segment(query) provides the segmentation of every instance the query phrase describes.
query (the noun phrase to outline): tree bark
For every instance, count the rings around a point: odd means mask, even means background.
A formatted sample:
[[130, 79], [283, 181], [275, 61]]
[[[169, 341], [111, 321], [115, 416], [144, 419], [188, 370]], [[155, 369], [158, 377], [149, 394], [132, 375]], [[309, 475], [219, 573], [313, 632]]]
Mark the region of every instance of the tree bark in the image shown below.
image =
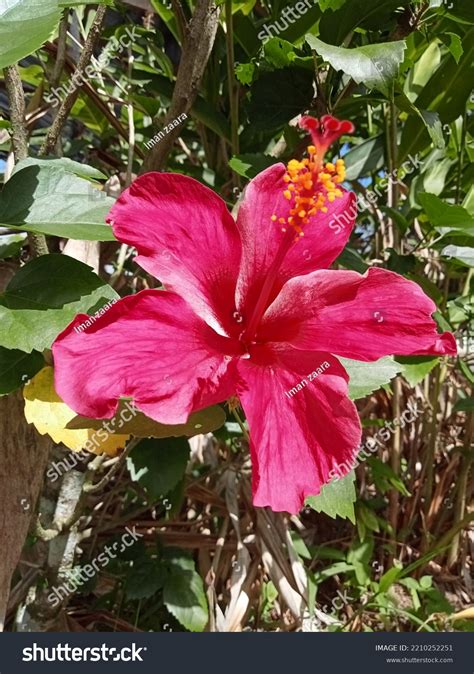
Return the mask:
[[35, 506], [40, 490], [51, 444], [49, 436], [40, 436], [33, 427], [27, 423], [24, 414], [24, 403], [20, 391], [0, 398], [0, 548], [2, 552], [0, 562], [0, 631], [3, 631], [12, 577], [19, 560], [32, 518], [35, 512]]
[[[218, 26], [220, 10], [213, 0], [199, 0], [192, 18], [188, 25], [185, 38], [175, 86], [170, 106], [165, 119], [165, 125], [171, 124], [179, 115], [189, 113], [198, 93], [200, 84], [213, 46]], [[176, 139], [181, 132], [180, 126], [172, 129], [158, 144], [154, 146], [146, 156], [141, 173], [162, 169]]]

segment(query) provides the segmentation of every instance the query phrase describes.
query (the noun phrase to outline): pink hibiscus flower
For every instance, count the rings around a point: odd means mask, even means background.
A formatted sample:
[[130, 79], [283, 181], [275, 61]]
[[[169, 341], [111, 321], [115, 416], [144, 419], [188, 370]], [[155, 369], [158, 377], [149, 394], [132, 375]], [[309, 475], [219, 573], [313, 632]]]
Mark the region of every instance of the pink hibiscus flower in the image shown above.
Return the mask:
[[[344, 161], [323, 164], [324, 154], [332, 141], [353, 130], [352, 124], [326, 115], [321, 121], [304, 116], [300, 125], [310, 131], [314, 142], [308, 148], [308, 159], [270, 166], [248, 184], [235, 222], [221, 197], [187, 176], [152, 172], [139, 177], [112, 207], [108, 219], [118, 240], [137, 248], [136, 262], [165, 285], [167, 290], [146, 290], [120, 300], [82, 332], [73, 329], [87, 317], [80, 315], [60, 334], [53, 347], [57, 393], [80, 415], [105, 419], [114, 415], [119, 397], [132, 397], [137, 407], [153, 419], [166, 424], [183, 424], [194, 411], [238, 395], [250, 426], [254, 505], [297, 513], [307, 495], [315, 495], [330, 478], [330, 471], [350, 460], [360, 443], [360, 424], [354, 403], [347, 397], [348, 375], [336, 356], [371, 362], [387, 354], [455, 354], [455, 340], [450, 333], [438, 334], [432, 315], [436, 307], [417, 284], [389, 271], [372, 267], [366, 274], [328, 269], [348, 241], [355, 218], [354, 194], [343, 189]], [[337, 215], [349, 214], [347, 227], [332, 227]]]

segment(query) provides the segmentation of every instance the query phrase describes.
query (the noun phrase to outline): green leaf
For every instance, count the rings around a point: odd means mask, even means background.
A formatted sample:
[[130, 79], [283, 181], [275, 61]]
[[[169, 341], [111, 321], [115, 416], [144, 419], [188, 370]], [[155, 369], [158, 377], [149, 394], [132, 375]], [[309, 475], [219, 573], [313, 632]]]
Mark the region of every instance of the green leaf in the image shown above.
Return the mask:
[[29, 166], [37, 166], [40, 168], [56, 168], [63, 169], [78, 176], [79, 177], [92, 180], [106, 180], [107, 176], [97, 169], [86, 164], [74, 161], [68, 158], [44, 159], [29, 157], [17, 163], [14, 168], [12, 175]]
[[383, 136], [381, 134], [364, 141], [348, 152], [344, 157], [346, 168], [346, 176], [347, 180], [355, 180], [361, 177], [366, 176], [382, 168], [384, 164], [384, 153], [385, 153]]
[[474, 397], [467, 397], [469, 398], [464, 398], [457, 401], [453, 408], [453, 412], [468, 412], [474, 410]]
[[439, 36], [445, 42], [456, 63], [458, 64], [464, 52], [460, 36], [456, 33], [448, 32]]
[[163, 587], [165, 580], [165, 573], [161, 561], [146, 557], [133, 560], [126, 577], [125, 590], [126, 597], [131, 600], [136, 600], [150, 598], [159, 590]]
[[368, 530], [379, 532], [380, 528], [379, 525], [379, 521], [373, 509], [369, 507], [362, 502], [358, 502], [356, 512], [359, 520], [359, 516]]
[[190, 449], [188, 441], [184, 438], [154, 439], [146, 439], [141, 441], [132, 451], [127, 460], [127, 464], [132, 480], [138, 482], [146, 491], [151, 502], [157, 501], [175, 487], [183, 476], [189, 457]]
[[426, 192], [418, 194], [418, 199], [426, 214], [431, 223], [439, 233], [444, 234], [451, 232], [461, 232], [464, 234], [474, 235], [474, 219], [465, 208], [459, 205], [450, 204], [444, 201], [435, 195]]
[[158, 438], [179, 437], [185, 436], [190, 437], [200, 434], [211, 432], [221, 427], [225, 422], [225, 411], [218, 405], [209, 407], [191, 414], [188, 420], [185, 424], [172, 425], [162, 424], [152, 419], [135, 409], [133, 418], [129, 419], [131, 413], [127, 407], [127, 401], [120, 400], [117, 412], [111, 420], [104, 420], [87, 418], [79, 415], [75, 417], [67, 424], [67, 428], [72, 430], [83, 429], [101, 429], [104, 421], [110, 421], [115, 433], [132, 435], [136, 437], [154, 437]]
[[0, 0], [0, 68], [4, 68], [19, 61], [39, 48], [51, 37], [59, 22], [61, 13], [57, 0]]
[[176, 551], [174, 555], [170, 560], [169, 575], [166, 581], [163, 594], [163, 600], [169, 612], [188, 630], [192, 632], [202, 632], [206, 627], [208, 620], [208, 606], [202, 580], [194, 567], [194, 562], [180, 551]]
[[58, 0], [59, 6], [62, 7], [74, 7], [83, 5], [94, 4], [100, 4], [109, 6], [114, 7], [114, 0]]
[[[311, 31], [320, 17], [321, 13], [320, 8], [316, 5], [313, 6], [305, 12], [301, 12], [297, 21], [289, 22], [288, 28], [280, 33], [280, 37], [291, 43], [297, 43], [301, 42], [307, 32]], [[271, 22], [267, 21], [264, 25], [270, 26]], [[259, 36], [261, 36], [263, 31], [259, 31]], [[296, 3], [292, 5], [295, 7]]]
[[21, 250], [25, 242], [27, 235], [23, 233], [13, 234], [2, 235], [0, 238], [0, 259], [4, 259], [16, 256]]
[[[197, 96], [195, 101], [191, 110], [191, 114], [197, 121], [201, 122], [220, 136], [230, 139], [230, 126], [228, 121], [222, 113], [200, 96]], [[170, 101], [173, 93], [173, 83], [166, 77], [162, 75], [151, 75], [146, 71], [134, 76], [139, 82], [149, 90], [155, 91]]]
[[9, 394], [22, 386], [43, 368], [44, 364], [44, 359], [42, 355], [35, 351], [29, 354], [19, 350], [10, 350], [0, 347], [0, 395]]
[[[443, 58], [440, 67], [436, 69], [415, 101], [418, 109], [437, 112], [442, 125], [455, 121], [464, 111], [466, 103], [472, 90], [472, 64], [474, 57], [474, 27], [465, 34], [462, 43], [464, 52], [458, 64], [449, 54]], [[403, 128], [399, 149], [398, 158], [400, 163], [404, 161], [408, 155], [415, 155], [429, 145], [430, 139], [424, 123], [418, 118], [414, 116], [409, 118]]]
[[306, 40], [310, 46], [315, 51], [336, 70], [340, 70], [353, 78], [355, 82], [364, 84], [369, 88], [375, 88], [388, 96], [390, 91], [391, 85], [398, 75], [400, 65], [403, 60], [406, 47], [405, 41], [396, 41], [388, 43], [373, 44], [350, 49], [332, 46], [311, 35], [307, 35]]
[[280, 128], [298, 114], [309, 107], [313, 97], [313, 76], [310, 71], [297, 67], [288, 67], [276, 71], [263, 73], [256, 82], [254, 82], [250, 90], [251, 99], [248, 108], [249, 121], [257, 131], [265, 131]]
[[[34, 259], [19, 270], [9, 283], [4, 294], [0, 296], [0, 345], [8, 349], [18, 349], [28, 352], [35, 350], [40, 351], [50, 347], [55, 338], [72, 320], [77, 314], [96, 309], [119, 296], [109, 285], [104, 283], [88, 266], [68, 256], [52, 254]], [[58, 264], [58, 272], [54, 271]]]
[[255, 177], [259, 173], [270, 166], [279, 162], [278, 158], [263, 154], [249, 153], [250, 154], [245, 154], [233, 156], [229, 161], [229, 165], [234, 172], [246, 178], [251, 179]]
[[432, 140], [435, 147], [445, 149], [445, 142], [443, 133], [443, 129], [440, 118], [437, 112], [426, 110], [420, 110], [396, 84], [394, 90], [394, 101], [397, 107], [402, 111], [417, 117], [422, 121]]
[[353, 399], [361, 398], [366, 396], [388, 383], [402, 370], [402, 366], [395, 362], [392, 356], [386, 356], [374, 362], [365, 362], [342, 358], [339, 359], [346, 370], [350, 378], [349, 385], [349, 396]]
[[464, 360], [460, 358], [458, 358], [457, 365], [458, 363], [459, 367], [464, 375], [471, 384], [474, 384], [474, 372]]
[[260, 40], [257, 35], [257, 28], [254, 21], [248, 16], [239, 13], [233, 16], [234, 32], [236, 41], [242, 48], [248, 57], [254, 56], [258, 51], [261, 45]]
[[355, 474], [352, 470], [350, 473], [339, 479], [334, 480], [321, 488], [319, 495], [308, 497], [305, 501], [305, 505], [319, 512], [323, 512], [335, 520], [336, 517], [347, 518], [354, 524], [355, 520], [354, 504], [356, 500], [355, 481]]
[[103, 221], [114, 202], [111, 198], [101, 195], [89, 182], [60, 167], [51, 167], [30, 165], [16, 172], [5, 185], [0, 195], [0, 224], [12, 228], [62, 237], [89, 240], [115, 240], [110, 226]]
[[77, 300], [104, 285], [103, 281], [85, 264], [64, 254], [50, 254], [38, 257], [20, 268], [8, 284], [4, 293], [0, 295], [0, 304], [11, 309], [57, 309]]
[[453, 245], [448, 245], [441, 251], [441, 255], [450, 258], [454, 258], [463, 264], [469, 267], [474, 267], [474, 248], [470, 247]]
[[367, 458], [367, 462], [371, 468], [372, 474], [376, 488], [382, 493], [385, 493], [392, 488], [394, 488], [401, 494], [408, 497], [410, 494], [405, 485], [398, 475], [394, 472], [390, 466], [374, 456]]
[[395, 359], [402, 367], [401, 372], [410, 385], [413, 387], [422, 381], [437, 364], [440, 358], [427, 356], [418, 356], [400, 357], [400, 356]]
[[255, 63], [239, 63], [235, 65], [235, 76], [241, 84], [246, 85], [250, 85], [252, 82], [254, 77], [255, 67]]
[[265, 61], [274, 68], [280, 69], [289, 66], [291, 66], [296, 56], [294, 45], [287, 41], [278, 37], [272, 37], [264, 45], [264, 53]]
[[399, 577], [402, 572], [403, 568], [394, 566], [384, 573], [379, 582], [378, 592], [383, 595]]
[[379, 30], [382, 25], [386, 31], [390, 31], [390, 25], [395, 23], [395, 11], [400, 7], [409, 5], [411, 0], [346, 0], [342, 2], [338, 0], [324, 0], [324, 4], [337, 11], [331, 12], [325, 11], [319, 25], [320, 34], [322, 39], [332, 44], [342, 44], [349, 34], [359, 26], [372, 30]]
[[362, 274], [366, 272], [369, 267], [358, 252], [350, 247], [346, 246], [336, 260], [336, 264], [338, 264], [348, 269], [356, 271]]

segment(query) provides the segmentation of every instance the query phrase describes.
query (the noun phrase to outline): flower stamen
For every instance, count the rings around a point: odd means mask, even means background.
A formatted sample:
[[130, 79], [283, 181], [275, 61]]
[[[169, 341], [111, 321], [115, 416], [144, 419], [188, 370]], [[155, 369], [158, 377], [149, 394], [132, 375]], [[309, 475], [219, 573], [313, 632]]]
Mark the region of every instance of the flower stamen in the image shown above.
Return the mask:
[[282, 177], [285, 184], [283, 194], [284, 198], [290, 202], [289, 216], [285, 219], [274, 214], [271, 219], [281, 225], [281, 231], [286, 232], [289, 227], [293, 229], [296, 235], [295, 240], [304, 235], [303, 226], [308, 224], [310, 218], [320, 212], [325, 214], [328, 210], [327, 203], [332, 203], [338, 198], [343, 197], [343, 191], [338, 187], [346, 178], [344, 159], [338, 159], [334, 162], [323, 163], [324, 156], [330, 144], [344, 133], [351, 133], [354, 128], [350, 122], [338, 120], [326, 114], [320, 121], [314, 118], [306, 116], [301, 119], [300, 126], [311, 133], [313, 144], [307, 146], [308, 156], [300, 160], [292, 159], [288, 162], [286, 174]]

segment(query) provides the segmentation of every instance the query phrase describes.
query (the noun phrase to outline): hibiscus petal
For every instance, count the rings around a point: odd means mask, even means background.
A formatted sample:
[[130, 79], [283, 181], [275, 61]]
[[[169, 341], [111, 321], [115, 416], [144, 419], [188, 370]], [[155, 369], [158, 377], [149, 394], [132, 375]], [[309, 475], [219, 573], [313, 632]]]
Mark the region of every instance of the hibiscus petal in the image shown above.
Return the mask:
[[252, 349], [250, 360], [240, 360], [238, 367], [241, 380], [237, 390], [250, 427], [254, 506], [269, 506], [275, 511], [299, 512], [307, 496], [318, 494], [322, 486], [335, 476], [349, 472], [354, 454], [360, 444], [361, 428], [355, 405], [347, 396], [347, 374], [337, 359], [326, 353], [303, 352], [290, 349], [278, 351], [267, 345]]
[[134, 260], [148, 272], [158, 278], [167, 288], [183, 296], [199, 315], [221, 332], [219, 325], [229, 333], [235, 326], [232, 316], [236, 310], [234, 303], [235, 289], [241, 254], [240, 240], [234, 221], [222, 199], [213, 192], [192, 178], [177, 174], [151, 172], [139, 177], [119, 198], [109, 213], [107, 220], [112, 223], [115, 236], [121, 241], [136, 247], [138, 255]]
[[431, 316], [437, 307], [415, 282], [410, 281], [395, 273], [380, 268], [371, 268], [363, 275], [350, 271], [325, 270], [288, 281], [263, 318], [258, 333], [258, 339], [279, 339], [303, 350], [328, 351], [337, 355], [363, 361], [372, 361], [386, 355], [456, 355], [456, 344], [453, 335], [448, 332], [439, 334]]
[[[289, 217], [290, 203], [283, 195], [286, 185], [283, 179], [286, 169], [283, 164], [276, 164], [263, 171], [249, 183], [245, 191], [243, 200], [238, 212], [237, 225], [241, 235], [243, 252], [241, 269], [237, 290], [237, 303], [244, 316], [248, 307], [255, 306], [264, 282], [281, 246], [288, 235], [293, 239], [292, 233], [283, 233], [281, 225], [271, 219], [272, 215], [285, 218]], [[285, 282], [292, 277], [309, 273], [315, 270], [328, 267], [342, 251], [350, 236], [355, 220], [357, 212], [354, 193], [343, 191], [343, 196], [331, 203], [327, 202], [327, 213], [320, 212], [311, 217], [304, 229], [304, 236], [291, 244], [278, 270], [270, 300], [274, 299]]]
[[132, 397], [140, 410], [160, 423], [177, 424], [186, 422], [190, 413], [226, 399], [235, 392], [232, 360], [224, 358], [226, 353], [234, 354], [238, 346], [231, 340], [220, 336], [195, 314], [180, 296], [166, 291], [147, 290], [120, 300], [87, 328], [80, 327], [89, 317], [81, 314], [60, 334], [53, 345], [56, 390], [62, 400], [78, 413], [92, 418], [110, 418], [115, 414], [119, 397]]

